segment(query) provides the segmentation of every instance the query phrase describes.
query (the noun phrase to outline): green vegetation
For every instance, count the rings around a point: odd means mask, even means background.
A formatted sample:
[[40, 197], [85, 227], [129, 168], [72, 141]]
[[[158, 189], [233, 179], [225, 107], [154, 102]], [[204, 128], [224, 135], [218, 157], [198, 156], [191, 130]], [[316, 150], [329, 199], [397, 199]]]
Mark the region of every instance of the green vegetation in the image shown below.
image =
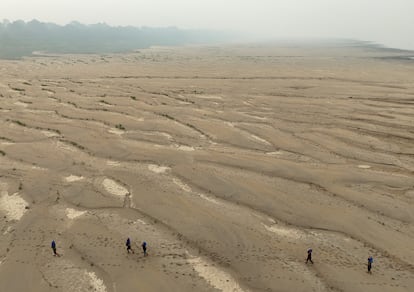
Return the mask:
[[26, 90], [22, 88], [12, 87], [11, 88], [11, 89], [16, 91], [23, 92]]
[[0, 140], [3, 140], [8, 142], [12, 142], [14, 141], [9, 138], [2, 136], [0, 136]]
[[22, 126], [26, 127], [27, 125], [25, 123], [18, 120], [13, 120], [12, 122], [21, 126]]
[[88, 25], [84, 25], [78, 22], [72, 22], [66, 25], [62, 26], [52, 23], [45, 23], [34, 20], [27, 22], [20, 20], [12, 22], [6, 20], [0, 23], [0, 58], [11, 59], [16, 59], [26, 56], [31, 56], [33, 52], [60, 53], [115, 53], [131, 51], [156, 45], [180, 45], [192, 43], [216, 43], [231, 40], [231, 35], [214, 31], [196, 30], [182, 30], [174, 27], [158, 28], [143, 27], [139, 28], [130, 26], [124, 27], [113, 27], [103, 23]]
[[0, 155], [5, 156], [7, 154], [2, 150], [0, 150]]
[[63, 139], [59, 141], [65, 142], [81, 150], [85, 150], [85, 147], [73, 141], [65, 140], [64, 141]]
[[124, 126], [121, 124], [117, 124], [115, 127], [118, 129], [122, 130], [126, 130]]
[[160, 115], [171, 120], [176, 121], [176, 119], [168, 114], [164, 113], [160, 114]]
[[76, 108], [78, 108], [77, 104], [73, 102], [69, 101], [67, 103], [75, 107]]

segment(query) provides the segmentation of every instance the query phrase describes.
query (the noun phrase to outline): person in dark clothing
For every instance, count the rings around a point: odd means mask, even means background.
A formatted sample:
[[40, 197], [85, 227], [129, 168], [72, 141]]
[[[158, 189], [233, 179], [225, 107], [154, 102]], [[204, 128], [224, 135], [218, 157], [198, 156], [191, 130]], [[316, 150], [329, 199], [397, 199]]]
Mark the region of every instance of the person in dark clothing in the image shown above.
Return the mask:
[[371, 273], [371, 272], [373, 260], [372, 256], [369, 256], [368, 259], [368, 265], [367, 263], [368, 273], [372, 274]]
[[147, 256], [147, 243], [145, 242], [142, 243], [142, 247], [144, 255], [145, 256]]
[[126, 244], [127, 248], [127, 252], [130, 253], [130, 250], [133, 254], [134, 252], [131, 247], [131, 243], [130, 238], [127, 238]]
[[306, 263], [308, 263], [309, 260], [313, 265], [312, 256], [312, 250], [310, 247], [307, 252], [308, 256], [307, 257]]
[[51, 244], [51, 247], [53, 251], [54, 255], [55, 256], [59, 256], [59, 254], [57, 252], [56, 248], [56, 244], [54, 240], [53, 240]]

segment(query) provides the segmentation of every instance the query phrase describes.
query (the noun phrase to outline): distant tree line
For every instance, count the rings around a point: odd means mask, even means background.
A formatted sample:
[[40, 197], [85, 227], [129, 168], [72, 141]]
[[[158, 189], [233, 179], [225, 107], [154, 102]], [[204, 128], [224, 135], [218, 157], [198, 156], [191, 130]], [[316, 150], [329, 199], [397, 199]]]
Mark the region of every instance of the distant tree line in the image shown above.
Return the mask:
[[141, 28], [129, 26], [119, 27], [115, 27], [102, 23], [89, 25], [85, 25], [78, 22], [72, 22], [63, 26], [52, 23], [45, 23], [35, 20], [29, 22], [25, 22], [20, 20], [12, 22], [5, 20], [0, 23], [0, 58], [14, 59], [32, 55], [32, 52], [38, 51], [50, 53], [112, 53], [125, 52], [149, 47], [155, 45], [177, 45], [201, 43], [223, 42], [228, 40], [232, 36], [226, 33], [203, 30], [185, 30], [174, 27], [160, 28], [141, 27]]

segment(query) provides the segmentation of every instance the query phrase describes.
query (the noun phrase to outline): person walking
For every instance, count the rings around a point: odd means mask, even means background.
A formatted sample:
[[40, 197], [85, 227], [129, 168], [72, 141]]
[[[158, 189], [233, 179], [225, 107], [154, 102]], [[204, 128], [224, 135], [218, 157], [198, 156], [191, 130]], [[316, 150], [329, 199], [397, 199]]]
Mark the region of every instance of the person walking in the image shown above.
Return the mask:
[[312, 256], [312, 250], [310, 247], [307, 252], [308, 255], [307, 256], [306, 262], [307, 264], [309, 260], [313, 265]]
[[134, 255], [134, 252], [131, 247], [131, 243], [130, 238], [127, 238], [126, 245], [128, 254], [129, 252], [130, 254], [130, 250]]
[[56, 244], [54, 240], [51, 242], [51, 247], [53, 251], [54, 255], [55, 256], [59, 256], [58, 252], [57, 254]]
[[145, 241], [142, 243], [142, 247], [144, 255], [145, 256], [147, 256], [147, 243]]
[[368, 258], [368, 265], [367, 263], [368, 273], [372, 274], [371, 273], [373, 272], [371, 272], [373, 260], [373, 258], [374, 257], [370, 256]]

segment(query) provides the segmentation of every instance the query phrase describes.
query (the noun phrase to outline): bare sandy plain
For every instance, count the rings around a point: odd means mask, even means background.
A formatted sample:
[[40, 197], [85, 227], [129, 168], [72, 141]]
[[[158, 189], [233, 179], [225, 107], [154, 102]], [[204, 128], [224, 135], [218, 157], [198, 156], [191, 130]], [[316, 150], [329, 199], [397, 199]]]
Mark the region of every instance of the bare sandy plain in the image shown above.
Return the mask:
[[[0, 61], [0, 291], [365, 291], [414, 291], [414, 62], [400, 58], [401, 52], [358, 47], [312, 46], [265, 46], [212, 47], [154, 48], [129, 54], [96, 56], [56, 56], [28, 58], [21, 61]], [[306, 249], [313, 247], [314, 265], [305, 265]], [[127, 254], [125, 245], [126, 237], [131, 238], [136, 254]], [[368, 255], [374, 256], [373, 274], [365, 272]], [[144, 239], [148, 244], [149, 257], [143, 257], [139, 246]], [[61, 257], [54, 257], [49, 243], [54, 239]]]

